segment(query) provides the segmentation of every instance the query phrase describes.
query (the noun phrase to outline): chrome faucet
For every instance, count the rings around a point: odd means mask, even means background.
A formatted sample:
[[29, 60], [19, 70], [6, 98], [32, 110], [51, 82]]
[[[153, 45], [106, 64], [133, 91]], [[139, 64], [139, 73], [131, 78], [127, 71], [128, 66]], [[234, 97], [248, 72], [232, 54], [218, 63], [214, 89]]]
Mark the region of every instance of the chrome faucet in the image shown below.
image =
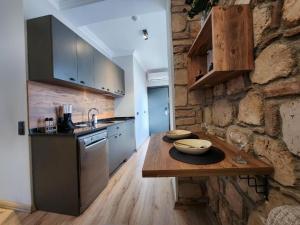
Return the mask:
[[95, 125], [95, 116], [97, 115], [93, 114], [92, 113], [92, 117], [90, 120], [90, 114], [93, 110], [97, 112], [99, 115], [99, 110], [96, 108], [92, 108], [88, 110], [88, 124], [93, 127], [95, 127], [96, 123]]

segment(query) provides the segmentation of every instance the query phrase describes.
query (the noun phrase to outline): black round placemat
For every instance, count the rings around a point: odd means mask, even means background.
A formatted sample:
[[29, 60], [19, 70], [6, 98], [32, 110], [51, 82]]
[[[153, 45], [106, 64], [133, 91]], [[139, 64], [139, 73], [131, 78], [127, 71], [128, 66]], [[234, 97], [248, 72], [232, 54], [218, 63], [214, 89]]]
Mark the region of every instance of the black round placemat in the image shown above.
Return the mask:
[[199, 155], [194, 155], [183, 153], [179, 151], [174, 147], [172, 147], [169, 151], [170, 156], [174, 159], [179, 161], [191, 164], [200, 165], [205, 165], [210, 164], [217, 163], [223, 160], [224, 160], [225, 156], [224, 152], [215, 147], [211, 147], [206, 153]]
[[[178, 139], [174, 139], [168, 138], [166, 135], [162, 137], [163, 141], [170, 143], [172, 143], [176, 141], [176, 140], [180, 140]], [[198, 139], [199, 137], [199, 136], [193, 133], [188, 137], [184, 138], [185, 139]]]

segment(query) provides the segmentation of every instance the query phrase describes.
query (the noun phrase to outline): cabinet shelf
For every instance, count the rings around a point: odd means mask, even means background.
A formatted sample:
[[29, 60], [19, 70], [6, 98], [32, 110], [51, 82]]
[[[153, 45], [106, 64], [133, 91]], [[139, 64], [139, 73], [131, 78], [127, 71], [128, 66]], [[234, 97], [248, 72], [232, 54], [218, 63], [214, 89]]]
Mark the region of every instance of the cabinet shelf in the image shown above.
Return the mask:
[[[227, 7], [217, 6], [213, 7], [191, 47], [188, 53], [188, 82], [190, 91], [198, 88], [212, 86], [225, 81], [246, 72], [250, 71], [254, 68], [253, 55], [253, 36], [252, 13], [249, 5], [236, 5]], [[213, 70], [208, 71], [207, 67], [207, 51], [212, 49], [213, 55], [212, 53]], [[201, 78], [196, 81], [196, 77], [200, 74], [204, 74]]]

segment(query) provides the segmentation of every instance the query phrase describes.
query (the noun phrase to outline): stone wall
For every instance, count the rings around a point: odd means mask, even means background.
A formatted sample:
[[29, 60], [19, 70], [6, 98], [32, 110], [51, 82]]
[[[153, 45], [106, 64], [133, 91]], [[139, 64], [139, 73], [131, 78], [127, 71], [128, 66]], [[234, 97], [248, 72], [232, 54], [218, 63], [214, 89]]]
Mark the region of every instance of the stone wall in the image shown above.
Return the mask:
[[[236, 144], [238, 139], [243, 140], [246, 146], [244, 150], [273, 165], [275, 170], [270, 182], [271, 187], [268, 201], [264, 200], [262, 195], [256, 193], [254, 189], [248, 187], [246, 181], [235, 177], [210, 177], [207, 183], [207, 189], [210, 209], [222, 225], [241, 224], [256, 225], [265, 224], [266, 218], [270, 210], [277, 206], [285, 204], [300, 205], [300, 12], [300, 0], [252, 0], [250, 4], [253, 10], [255, 65], [255, 70], [248, 74], [242, 74], [238, 77], [213, 87], [192, 92], [187, 91], [187, 61], [186, 56], [189, 48], [199, 29], [199, 17], [192, 20], [188, 19], [186, 12], [188, 8], [184, 0], [172, 0], [172, 20], [175, 80], [176, 127], [196, 131], [202, 129], [227, 141], [232, 144]], [[238, 4], [246, 2], [241, 0], [224, 1], [220, 0], [220, 4]]]

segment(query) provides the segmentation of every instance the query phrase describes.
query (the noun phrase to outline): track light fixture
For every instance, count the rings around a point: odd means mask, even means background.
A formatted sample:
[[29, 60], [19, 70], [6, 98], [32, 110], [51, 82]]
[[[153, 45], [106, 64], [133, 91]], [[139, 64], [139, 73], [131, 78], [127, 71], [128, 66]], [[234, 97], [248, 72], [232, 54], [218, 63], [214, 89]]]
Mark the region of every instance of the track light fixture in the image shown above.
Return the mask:
[[143, 34], [144, 40], [148, 40], [149, 36], [147, 29], [144, 29], [142, 30]]

